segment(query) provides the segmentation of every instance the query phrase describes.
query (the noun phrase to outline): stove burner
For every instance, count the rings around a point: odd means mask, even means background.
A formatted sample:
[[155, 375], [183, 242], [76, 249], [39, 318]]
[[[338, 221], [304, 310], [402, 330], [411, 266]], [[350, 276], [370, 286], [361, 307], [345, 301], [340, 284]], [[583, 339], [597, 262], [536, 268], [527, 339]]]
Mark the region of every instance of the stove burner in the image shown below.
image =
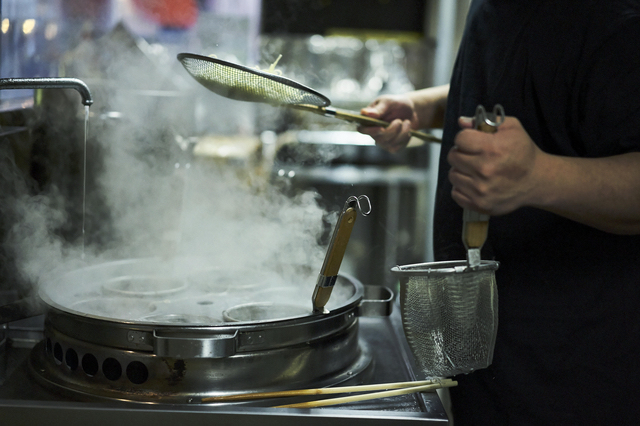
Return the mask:
[[[31, 352], [29, 366], [32, 375], [38, 383], [58, 394], [73, 398], [96, 400], [117, 400], [134, 402], [184, 404], [206, 397], [251, 391], [263, 391], [310, 387], [322, 387], [348, 383], [356, 384], [368, 382], [373, 374], [372, 356], [368, 345], [358, 341], [357, 323], [353, 323], [347, 330], [307, 344], [263, 350], [220, 358], [158, 356], [152, 352], [124, 350], [79, 340], [61, 333], [52, 327], [45, 326], [45, 340], [37, 344]], [[191, 338], [189, 329], [182, 327], [175, 332], [186, 339]], [[327, 354], [341, 354], [333, 359]]]
[[[44, 326], [44, 340], [32, 350], [29, 366], [36, 380], [55, 391], [90, 398], [144, 402], [186, 403], [194, 399], [240, 392], [329, 386], [347, 382], [364, 382], [374, 369], [369, 347], [358, 339], [360, 305], [365, 299], [364, 286], [352, 277], [338, 276], [327, 314], [313, 315], [307, 276], [291, 283], [276, 273], [250, 269], [243, 271], [221, 271], [215, 268], [198, 269], [187, 261], [168, 264], [158, 259], [132, 259], [90, 266], [55, 277], [41, 286], [40, 295], [47, 308]], [[390, 300], [379, 300], [385, 313]]]

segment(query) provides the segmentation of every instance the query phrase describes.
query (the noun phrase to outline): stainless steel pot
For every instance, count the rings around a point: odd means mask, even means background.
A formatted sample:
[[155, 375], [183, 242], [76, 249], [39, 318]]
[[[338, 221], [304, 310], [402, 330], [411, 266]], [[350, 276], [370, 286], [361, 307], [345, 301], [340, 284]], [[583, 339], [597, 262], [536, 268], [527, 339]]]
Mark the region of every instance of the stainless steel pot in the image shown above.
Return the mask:
[[[356, 278], [340, 275], [326, 314], [313, 314], [310, 297], [314, 281], [298, 283], [295, 287], [278, 282], [277, 288], [264, 281], [252, 283], [246, 271], [236, 276], [213, 269], [194, 270], [188, 262], [177, 268], [154, 259], [134, 259], [103, 264], [71, 272], [44, 284], [39, 294], [47, 307], [44, 341], [37, 345], [31, 355], [31, 370], [40, 382], [72, 395], [149, 402], [187, 403], [205, 397], [244, 391], [261, 391], [333, 385], [347, 381], [365, 381], [373, 367], [369, 350], [358, 338], [358, 316], [389, 315], [393, 295], [390, 290], [379, 288], [367, 290]], [[229, 318], [228, 312], [242, 312], [247, 303], [281, 303], [289, 298], [288, 307], [297, 306], [297, 310], [279, 316], [271, 312], [261, 317]], [[295, 293], [294, 289], [305, 295], [304, 305]], [[377, 299], [367, 299], [364, 293], [376, 293]], [[110, 311], [110, 304], [121, 309]], [[152, 282], [158, 279], [157, 292]]]

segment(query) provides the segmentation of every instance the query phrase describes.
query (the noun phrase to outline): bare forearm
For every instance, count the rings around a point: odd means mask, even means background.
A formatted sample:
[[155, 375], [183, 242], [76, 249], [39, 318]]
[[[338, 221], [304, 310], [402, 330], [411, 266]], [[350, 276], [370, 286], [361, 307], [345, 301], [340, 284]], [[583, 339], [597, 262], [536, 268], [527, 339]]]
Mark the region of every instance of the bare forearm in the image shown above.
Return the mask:
[[455, 145], [446, 156], [450, 164], [449, 179], [452, 184], [452, 197], [460, 206], [492, 215], [507, 214], [521, 207], [529, 206], [546, 210], [604, 231], [619, 234], [640, 234], [640, 153], [629, 153], [615, 156], [596, 158], [583, 158], [552, 155], [544, 152], [533, 142], [516, 117], [506, 117], [496, 133], [485, 133], [473, 129], [473, 120], [462, 116], [458, 123], [464, 129], [457, 134], [454, 141]]
[[390, 152], [394, 153], [406, 147], [411, 137], [411, 130], [442, 127], [449, 87], [445, 85], [418, 90], [401, 95], [383, 95], [377, 98], [366, 107], [361, 109], [361, 114], [378, 119], [389, 122], [387, 127], [373, 127], [359, 126], [358, 130], [373, 137], [379, 147]]
[[601, 158], [582, 158], [562, 157], [545, 154], [540, 156], [536, 174], [539, 182], [532, 191], [529, 204], [604, 231], [619, 234], [640, 234], [640, 153], [630, 153], [616, 156]]
[[450, 85], [446, 85], [430, 87], [412, 92], [406, 95], [413, 101], [414, 106], [419, 122], [419, 128], [442, 128], [444, 121], [444, 116], [446, 108], [446, 103]]

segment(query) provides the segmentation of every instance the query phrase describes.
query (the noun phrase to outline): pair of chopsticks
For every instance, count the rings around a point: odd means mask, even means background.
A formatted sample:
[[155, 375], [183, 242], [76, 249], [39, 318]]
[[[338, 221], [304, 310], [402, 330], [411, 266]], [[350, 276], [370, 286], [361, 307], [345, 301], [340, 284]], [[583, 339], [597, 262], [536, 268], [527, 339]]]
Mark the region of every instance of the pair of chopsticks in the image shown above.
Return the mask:
[[349, 393], [360, 392], [371, 392], [366, 394], [324, 399], [300, 403], [274, 406], [274, 408], [311, 408], [355, 402], [379, 398], [390, 397], [418, 392], [431, 391], [440, 388], [457, 386], [457, 382], [450, 379], [430, 380], [368, 385], [350, 386], [339, 387], [266, 392], [254, 393], [249, 393], [203, 398], [201, 402], [235, 402], [271, 398]]

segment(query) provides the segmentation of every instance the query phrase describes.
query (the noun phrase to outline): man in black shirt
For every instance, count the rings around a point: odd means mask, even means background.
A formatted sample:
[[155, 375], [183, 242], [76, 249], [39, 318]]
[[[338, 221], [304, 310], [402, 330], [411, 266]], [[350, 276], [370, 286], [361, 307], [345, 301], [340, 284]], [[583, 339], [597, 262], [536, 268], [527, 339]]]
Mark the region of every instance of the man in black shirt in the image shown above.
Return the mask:
[[[567, 425], [630, 424], [640, 419], [640, 47], [640, 1], [625, 0], [477, 0], [472, 3], [450, 85], [425, 89], [400, 96], [382, 96], [361, 113], [392, 122], [388, 128], [360, 128], [385, 149], [394, 152], [407, 145], [410, 129], [430, 128], [444, 114], [444, 129], [434, 221], [435, 260], [460, 260], [466, 258], [462, 240], [462, 206], [492, 215], [482, 258], [498, 260], [499, 324], [493, 364], [487, 369], [456, 377], [460, 384], [451, 390], [455, 424], [556, 424]], [[494, 135], [473, 130], [469, 117], [481, 103], [489, 110], [499, 102], [509, 116]]]

